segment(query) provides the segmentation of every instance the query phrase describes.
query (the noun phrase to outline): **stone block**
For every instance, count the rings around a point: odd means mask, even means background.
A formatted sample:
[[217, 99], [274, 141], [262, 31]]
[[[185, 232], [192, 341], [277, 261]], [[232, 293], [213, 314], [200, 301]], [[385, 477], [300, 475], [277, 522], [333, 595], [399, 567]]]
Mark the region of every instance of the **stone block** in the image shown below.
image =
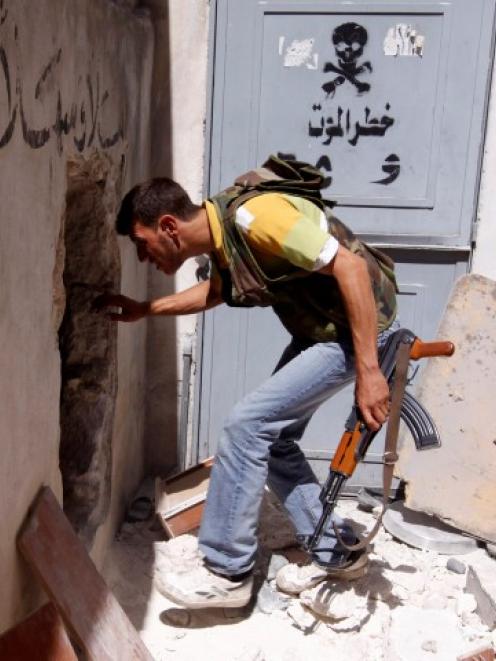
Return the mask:
[[496, 392], [496, 282], [478, 275], [467, 275], [457, 281], [442, 320], [438, 335], [440, 339], [453, 341], [456, 347], [453, 357], [429, 359], [416, 394], [433, 417], [440, 433], [442, 447], [424, 452], [416, 452], [409, 438], [402, 444], [395, 474], [406, 481], [406, 504], [409, 508], [435, 515], [455, 527], [485, 540], [496, 542], [496, 519], [493, 514], [496, 495], [496, 419], [493, 412], [492, 393]]

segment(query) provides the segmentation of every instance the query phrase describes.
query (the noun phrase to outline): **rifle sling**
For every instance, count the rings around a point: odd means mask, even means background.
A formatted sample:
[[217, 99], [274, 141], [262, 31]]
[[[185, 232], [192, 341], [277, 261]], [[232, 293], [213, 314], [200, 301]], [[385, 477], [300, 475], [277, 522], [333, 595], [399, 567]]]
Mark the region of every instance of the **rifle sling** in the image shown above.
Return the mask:
[[347, 545], [333, 521], [333, 528], [339, 543], [348, 550], [355, 551], [365, 548], [373, 539], [381, 526], [383, 517], [389, 504], [389, 497], [395, 465], [398, 458], [397, 451], [397, 444], [399, 428], [401, 407], [406, 386], [411, 344], [401, 341], [397, 351], [394, 381], [391, 394], [391, 403], [386, 433], [383, 469], [383, 496], [382, 511], [373, 528], [367, 536], [355, 544]]

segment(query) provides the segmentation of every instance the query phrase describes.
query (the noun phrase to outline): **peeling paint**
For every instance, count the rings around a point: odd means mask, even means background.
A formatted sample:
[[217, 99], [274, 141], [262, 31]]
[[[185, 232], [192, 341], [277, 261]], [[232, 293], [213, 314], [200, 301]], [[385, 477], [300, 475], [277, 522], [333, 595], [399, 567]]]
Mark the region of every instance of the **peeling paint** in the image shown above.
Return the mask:
[[296, 67], [305, 66], [309, 69], [316, 70], [318, 67], [318, 53], [312, 53], [315, 40], [312, 38], [300, 40], [293, 40], [284, 52], [284, 46], [285, 37], [279, 37], [279, 54], [282, 55], [284, 53], [284, 67]]
[[412, 56], [423, 57], [423, 52], [425, 41], [425, 36], [418, 34], [417, 30], [411, 25], [401, 23], [394, 26], [389, 29], [383, 43], [384, 54], [388, 56]]

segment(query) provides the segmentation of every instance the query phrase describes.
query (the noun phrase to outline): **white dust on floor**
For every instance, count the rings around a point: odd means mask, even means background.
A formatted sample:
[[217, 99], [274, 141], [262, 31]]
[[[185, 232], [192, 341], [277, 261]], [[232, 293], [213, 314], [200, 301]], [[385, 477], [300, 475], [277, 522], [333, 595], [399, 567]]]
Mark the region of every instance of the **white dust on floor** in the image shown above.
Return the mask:
[[[464, 592], [465, 575], [452, 572], [445, 567], [449, 556], [415, 549], [396, 541], [384, 530], [380, 531], [371, 548], [368, 574], [361, 579], [348, 583], [328, 583], [289, 600], [266, 600], [246, 609], [214, 609], [188, 612], [176, 606], [159, 593], [160, 578], [168, 571], [188, 571], [199, 562], [195, 536], [187, 535], [166, 542], [162, 532], [149, 523], [124, 524], [106, 560], [104, 571], [105, 578], [157, 661], [172, 659], [176, 661], [307, 661], [342, 660], [351, 661], [453, 661], [457, 656], [486, 644], [496, 645], [496, 631], [490, 632], [475, 612], [476, 604], [474, 597]], [[259, 584], [264, 580], [271, 553], [279, 556], [284, 552], [280, 549], [295, 541], [280, 509], [273, 503], [266, 501], [261, 518], [261, 558], [257, 570]], [[373, 515], [359, 510], [354, 501], [342, 501], [338, 510], [342, 517], [351, 517], [359, 530], [370, 529], [374, 522]], [[457, 558], [467, 565], [476, 565], [486, 554], [483, 548]], [[266, 586], [276, 587], [272, 579]]]

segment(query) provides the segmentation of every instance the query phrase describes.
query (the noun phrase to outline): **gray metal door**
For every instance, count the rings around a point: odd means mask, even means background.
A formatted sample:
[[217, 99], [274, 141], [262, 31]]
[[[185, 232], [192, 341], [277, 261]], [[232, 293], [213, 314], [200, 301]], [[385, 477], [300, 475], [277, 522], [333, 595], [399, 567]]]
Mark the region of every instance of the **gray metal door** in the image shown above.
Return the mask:
[[[216, 8], [209, 191], [214, 192], [230, 184], [237, 174], [261, 163], [271, 153], [290, 154], [321, 167], [328, 177], [327, 197], [338, 202], [337, 215], [366, 240], [389, 251], [396, 261], [400, 292], [399, 304], [402, 324], [428, 339], [433, 337], [454, 279], [468, 268], [492, 48], [494, 0], [453, 0], [449, 2], [382, 2], [348, 1], [218, 0]], [[205, 315], [199, 424], [199, 451], [201, 457], [214, 453], [223, 420], [234, 403], [269, 375], [289, 337], [273, 313], [267, 309], [235, 310], [222, 306]], [[352, 388], [348, 388], [322, 407], [307, 428], [302, 444], [320, 476], [327, 470], [327, 461], [336, 445], [352, 400]], [[380, 454], [382, 440], [378, 438], [358, 479], [371, 487], [379, 482], [381, 472], [374, 463]]]

